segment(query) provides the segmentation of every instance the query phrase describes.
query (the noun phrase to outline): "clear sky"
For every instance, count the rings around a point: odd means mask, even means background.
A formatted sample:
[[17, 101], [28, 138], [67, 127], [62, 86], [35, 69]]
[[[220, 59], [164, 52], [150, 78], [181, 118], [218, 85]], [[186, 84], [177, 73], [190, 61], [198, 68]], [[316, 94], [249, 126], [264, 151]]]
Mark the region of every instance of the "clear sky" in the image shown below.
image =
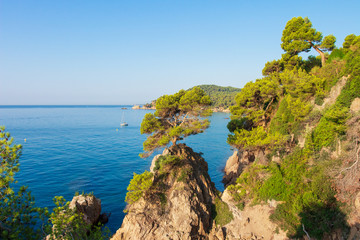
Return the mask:
[[192, 0], [96, 1], [84, 0], [32, 1], [0, 0], [0, 105], [25, 104], [127, 104], [146, 103], [164, 94], [169, 94], [201, 84], [213, 84], [225, 86], [243, 87], [246, 82], [260, 78], [262, 68], [267, 61], [280, 58], [283, 52], [280, 47], [282, 31], [288, 20], [296, 16], [309, 17], [314, 27], [324, 35], [333, 34], [337, 39], [337, 46], [341, 46], [345, 36], [352, 33], [360, 35], [360, 1], [315, 1], [278, 1], [240, 0], [212, 1]]

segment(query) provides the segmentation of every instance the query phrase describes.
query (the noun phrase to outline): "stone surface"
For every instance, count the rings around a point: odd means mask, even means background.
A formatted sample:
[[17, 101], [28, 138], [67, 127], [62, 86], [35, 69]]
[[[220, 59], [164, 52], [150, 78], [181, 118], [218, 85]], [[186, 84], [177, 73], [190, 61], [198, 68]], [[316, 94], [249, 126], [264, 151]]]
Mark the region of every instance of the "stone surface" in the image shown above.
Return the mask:
[[360, 110], [360, 98], [355, 98], [352, 103], [350, 107], [350, 110], [353, 112], [359, 112]]
[[324, 101], [322, 105], [321, 106], [315, 105], [314, 108], [316, 110], [322, 110], [327, 106], [331, 105], [335, 103], [336, 99], [340, 94], [342, 89], [345, 85], [348, 79], [349, 78], [344, 76], [331, 88], [330, 92], [324, 99]]
[[99, 219], [101, 211], [101, 200], [97, 198], [94, 196], [90, 196], [78, 195], [80, 196], [75, 196], [70, 203], [69, 208], [71, 209], [75, 209], [79, 212], [83, 213], [83, 218], [86, 223], [93, 225], [97, 223]]
[[246, 166], [247, 166], [256, 160], [257, 160], [257, 162], [261, 164], [265, 164], [268, 160], [266, 158], [266, 152], [265, 152], [261, 150], [256, 150], [258, 151], [234, 151], [233, 155], [227, 160], [226, 165], [224, 169], [224, 174], [222, 182], [223, 182], [225, 187], [229, 185], [233, 184], [237, 181], [236, 180]]
[[222, 196], [222, 200], [227, 203], [229, 207], [233, 214], [234, 218], [231, 222], [224, 226], [226, 239], [228, 240], [243, 239], [252, 239], [275, 240], [280, 240], [289, 239], [286, 237], [286, 233], [280, 230], [276, 232], [277, 225], [269, 219], [270, 215], [274, 208], [278, 203], [275, 201], [271, 201], [267, 204], [261, 205], [249, 206], [247, 205], [243, 210], [239, 210], [232, 199], [230, 193], [229, 195], [226, 190]]
[[162, 157], [162, 154], [157, 154], [159, 155], [154, 156], [153, 160], [152, 160], [150, 168], [150, 172], [154, 173], [155, 164], [157, 160], [158, 160], [161, 155]]

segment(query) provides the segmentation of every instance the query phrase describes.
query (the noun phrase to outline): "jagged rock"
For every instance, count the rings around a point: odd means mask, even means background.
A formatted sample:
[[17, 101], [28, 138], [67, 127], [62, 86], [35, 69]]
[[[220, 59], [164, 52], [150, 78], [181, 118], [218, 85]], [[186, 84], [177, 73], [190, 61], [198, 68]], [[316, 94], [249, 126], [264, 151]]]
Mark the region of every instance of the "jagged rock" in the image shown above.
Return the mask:
[[[76, 210], [77, 213], [82, 213], [84, 222], [88, 224], [93, 226], [99, 223], [99, 222], [103, 224], [107, 223], [110, 215], [105, 213], [101, 214], [101, 200], [92, 195], [77, 195], [79, 196], [74, 196], [72, 200], [69, 205], [69, 209]], [[47, 235], [44, 239], [49, 240], [53, 239], [51, 235]], [[68, 218], [72, 216], [70, 215], [64, 215], [64, 213], [60, 213], [65, 217]], [[52, 230], [56, 229], [56, 225], [53, 225]], [[64, 238], [57, 238], [60, 239], [66, 239]], [[76, 239], [79, 236], [75, 236]]]
[[[216, 190], [207, 172], [208, 168], [207, 164], [202, 157], [184, 144], [180, 144], [169, 148], [165, 153], [181, 157], [181, 165], [168, 169], [168, 174], [159, 177], [159, 173], [154, 171], [154, 180], [153, 185], [156, 190], [152, 190], [139, 200], [127, 207], [128, 212], [124, 219], [121, 227], [112, 238], [113, 240], [126, 239], [160, 239], [186, 239], [208, 239], [208, 235], [212, 227], [211, 211], [213, 200], [216, 195]], [[155, 184], [161, 185], [163, 190], [160, 193]], [[158, 200], [160, 195], [163, 196], [162, 200]]]
[[351, 104], [350, 109], [351, 111], [355, 112], [359, 112], [360, 110], [360, 98], [355, 98]]
[[101, 200], [95, 197], [96, 196], [92, 196], [86, 195], [88, 196], [81, 195], [77, 195], [79, 196], [74, 196], [69, 206], [70, 209], [75, 209], [76, 207], [77, 212], [79, 212], [83, 214], [83, 218], [86, 223], [93, 225], [97, 223], [99, 219], [101, 211]]
[[227, 160], [226, 165], [224, 169], [224, 176], [222, 182], [223, 182], [225, 186], [235, 183], [236, 179], [239, 175], [243, 168], [240, 160], [242, 155], [241, 153], [239, 157], [239, 153], [238, 151], [234, 151], [233, 155]]
[[340, 94], [348, 79], [349, 78], [344, 76], [331, 88], [330, 92], [324, 100], [322, 105], [321, 106], [315, 105], [314, 108], [316, 110], [322, 110], [327, 106], [334, 104], [337, 98]]
[[237, 151], [235, 150], [232, 156], [227, 160], [226, 165], [224, 169], [224, 176], [222, 182], [223, 182], [225, 187], [229, 185], [233, 184], [237, 181], [236, 180], [241, 173], [245, 167], [256, 160], [259, 162], [257, 163], [265, 164], [267, 161], [266, 156], [266, 152], [262, 151], [263, 150], [251, 151]]
[[155, 156], [154, 157], [151, 164], [150, 168], [150, 172], [154, 173], [155, 164], [157, 160], [158, 160], [161, 155], [162, 157], [162, 154], [159, 154]]

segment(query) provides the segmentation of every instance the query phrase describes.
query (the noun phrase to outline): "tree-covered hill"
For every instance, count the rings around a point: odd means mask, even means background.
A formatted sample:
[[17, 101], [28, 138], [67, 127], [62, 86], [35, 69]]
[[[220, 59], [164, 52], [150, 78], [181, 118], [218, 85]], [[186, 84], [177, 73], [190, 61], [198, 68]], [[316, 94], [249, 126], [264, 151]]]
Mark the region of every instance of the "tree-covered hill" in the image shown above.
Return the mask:
[[231, 106], [235, 105], [235, 98], [236, 94], [240, 92], [242, 90], [240, 88], [230, 87], [225, 87], [214, 85], [200, 85], [196, 87], [198, 87], [202, 89], [208, 95], [209, 95], [212, 102], [212, 106], [215, 107], [227, 109]]

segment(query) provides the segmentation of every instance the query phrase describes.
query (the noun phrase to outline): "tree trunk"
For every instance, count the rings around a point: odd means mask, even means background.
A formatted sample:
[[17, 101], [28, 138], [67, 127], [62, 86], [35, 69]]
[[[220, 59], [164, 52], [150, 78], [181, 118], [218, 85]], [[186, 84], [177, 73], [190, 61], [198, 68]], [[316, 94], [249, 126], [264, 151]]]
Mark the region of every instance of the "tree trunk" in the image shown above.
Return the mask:
[[324, 52], [319, 49], [318, 47], [314, 46], [312, 47], [320, 54], [321, 58], [322, 67], [325, 66], [325, 56]]
[[312, 48], [313, 48], [320, 54], [321, 58], [322, 67], [325, 66], [325, 56], [324, 52], [320, 50], [318, 46], [313, 44], [310, 40], [307, 40], [307, 41], [310, 45]]
[[175, 146], [178, 139], [177, 137], [174, 137], [171, 141], [174, 147], [174, 144]]

